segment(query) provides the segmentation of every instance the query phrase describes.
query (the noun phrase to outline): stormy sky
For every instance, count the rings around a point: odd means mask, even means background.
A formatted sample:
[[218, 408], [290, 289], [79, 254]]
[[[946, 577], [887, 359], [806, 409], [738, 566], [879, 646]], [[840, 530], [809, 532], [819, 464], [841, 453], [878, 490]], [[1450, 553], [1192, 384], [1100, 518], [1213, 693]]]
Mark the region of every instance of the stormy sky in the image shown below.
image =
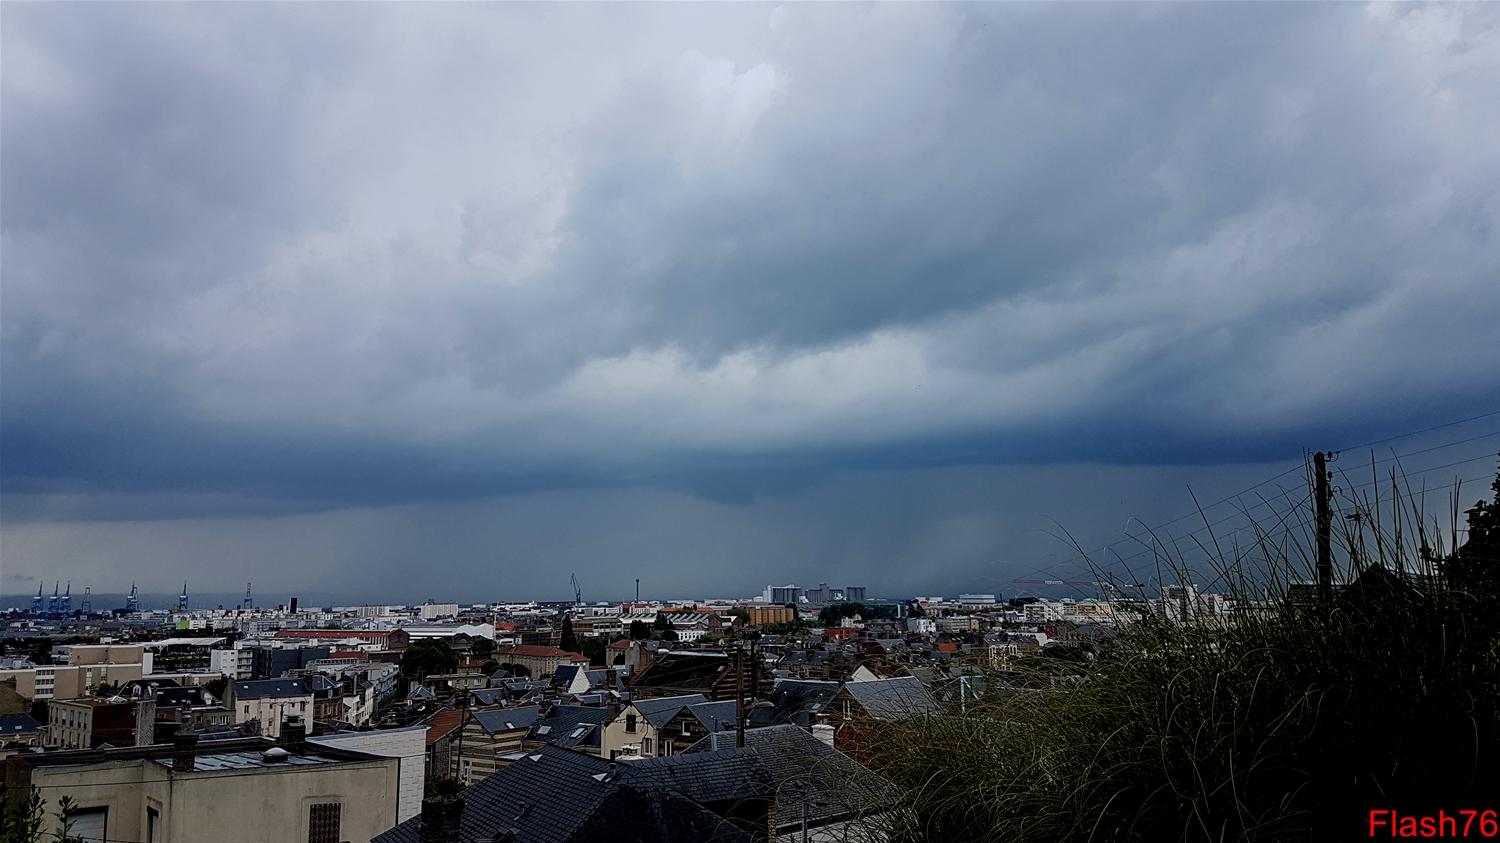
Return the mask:
[[[1116, 538], [1132, 517], [1159, 522], [1240, 489], [1294, 466], [1305, 448], [1339, 447], [1500, 409], [1500, 8], [1490, 4], [857, 5], [7, 4], [0, 6], [0, 590], [18, 592], [59, 576], [102, 592], [192, 582], [204, 591], [315, 589], [361, 600], [564, 598], [576, 570], [589, 596], [685, 596], [751, 593], [770, 581], [866, 583], [875, 594], [1012, 590], [1009, 580], [1070, 558], [1059, 524], [1086, 544]], [[1440, 445], [1500, 428], [1493, 418], [1392, 447]], [[1411, 468], [1493, 453], [1495, 440], [1476, 439]], [[1484, 461], [1440, 473], [1486, 473]]]

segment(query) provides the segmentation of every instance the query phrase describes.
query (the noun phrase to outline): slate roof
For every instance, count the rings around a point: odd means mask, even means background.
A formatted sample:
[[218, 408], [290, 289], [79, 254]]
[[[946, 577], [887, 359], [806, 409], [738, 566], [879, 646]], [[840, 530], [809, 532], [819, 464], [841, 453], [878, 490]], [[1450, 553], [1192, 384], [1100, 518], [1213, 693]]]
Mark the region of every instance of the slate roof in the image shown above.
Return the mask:
[[710, 688], [729, 665], [727, 654], [711, 652], [665, 652], [659, 654], [655, 660], [631, 679], [630, 684], [637, 687], [689, 688]]
[[0, 738], [39, 732], [42, 728], [41, 724], [29, 715], [30, 714], [0, 714]]
[[814, 714], [822, 711], [834, 698], [842, 686], [840, 682], [811, 680], [778, 679], [769, 695], [770, 707], [752, 706], [749, 715], [750, 724], [760, 726], [793, 723], [804, 727], [810, 725]]
[[[747, 730], [745, 734], [746, 748], [760, 759], [778, 796], [785, 804], [778, 806], [778, 814], [783, 820], [799, 822], [804, 810], [810, 820], [826, 819], [853, 813], [879, 809], [899, 798], [901, 791], [897, 786], [797, 726], [781, 725]], [[684, 750], [683, 757], [702, 755], [712, 757], [723, 755], [723, 750], [714, 751], [712, 734]], [[720, 735], [717, 742], [720, 747], [733, 744], [732, 737]]]
[[475, 705], [485, 706], [501, 704], [508, 699], [507, 688], [483, 688], [470, 690], [470, 695]]
[[475, 710], [471, 712], [472, 719], [480, 724], [489, 733], [529, 728], [538, 719], [539, 709], [534, 706], [525, 707], [505, 708], [485, 710]]
[[889, 720], [938, 711], [938, 705], [921, 681], [915, 677], [909, 676], [874, 681], [845, 683], [844, 688], [864, 709], [872, 717], [882, 720]]
[[687, 707], [688, 712], [699, 721], [704, 728], [713, 731], [734, 728], [737, 711], [736, 701], [732, 700], [719, 701], [695, 704]]
[[233, 684], [235, 699], [242, 700], [306, 696], [310, 694], [306, 682], [301, 678], [280, 678], [263, 680], [238, 681]]
[[702, 694], [689, 694], [670, 697], [643, 699], [632, 703], [637, 712], [655, 728], [660, 728], [675, 716], [682, 708], [708, 701]]
[[748, 749], [730, 749], [713, 752], [644, 759], [625, 763], [621, 776], [623, 781], [646, 792], [675, 793], [699, 803], [723, 803], [742, 799], [752, 795], [769, 793], [773, 784], [769, 772], [756, 753]]
[[600, 731], [608, 714], [604, 708], [593, 706], [555, 706], [547, 717], [539, 719], [533, 723], [525, 740], [549, 743], [558, 747], [575, 748], [582, 746], [600, 747]]
[[[748, 841], [748, 837], [722, 822], [721, 818], [672, 790], [661, 789], [671, 776], [660, 770], [635, 773], [636, 764], [617, 764], [585, 754], [550, 746], [526, 755], [463, 792], [464, 809], [461, 830], [466, 840], [493, 840], [501, 831], [511, 831], [513, 843], [576, 843], [605, 839], [618, 843], [700, 843], [711, 840]], [[420, 815], [376, 837], [372, 843], [419, 843]], [[701, 762], [689, 765], [696, 774], [707, 765]], [[640, 775], [642, 786], [633, 781]]]

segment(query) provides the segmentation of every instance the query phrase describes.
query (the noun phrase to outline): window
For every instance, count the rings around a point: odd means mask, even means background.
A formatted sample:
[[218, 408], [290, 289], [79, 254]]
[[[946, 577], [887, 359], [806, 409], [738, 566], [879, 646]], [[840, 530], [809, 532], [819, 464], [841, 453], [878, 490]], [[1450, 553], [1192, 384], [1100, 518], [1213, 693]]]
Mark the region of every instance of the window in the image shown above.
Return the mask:
[[159, 811], [153, 807], [147, 807], [146, 811], [147, 817], [147, 824], [146, 839], [147, 843], [159, 843], [158, 833], [159, 815]]
[[648, 737], [641, 740], [641, 750], [643, 755], [649, 755], [652, 751], [652, 739]]
[[674, 754], [675, 745], [673, 740], [664, 740], [662, 745], [663, 755], [666, 756], [670, 756]]
[[625, 731], [629, 733], [634, 733], [636, 730], [636, 722], [637, 718], [635, 714], [626, 714], [626, 720]]
[[69, 829], [72, 836], [87, 843], [93, 843], [106, 840], [107, 815], [108, 811], [107, 807], [80, 808], [73, 813]]
[[308, 843], [340, 843], [341, 803], [320, 803], [310, 805]]

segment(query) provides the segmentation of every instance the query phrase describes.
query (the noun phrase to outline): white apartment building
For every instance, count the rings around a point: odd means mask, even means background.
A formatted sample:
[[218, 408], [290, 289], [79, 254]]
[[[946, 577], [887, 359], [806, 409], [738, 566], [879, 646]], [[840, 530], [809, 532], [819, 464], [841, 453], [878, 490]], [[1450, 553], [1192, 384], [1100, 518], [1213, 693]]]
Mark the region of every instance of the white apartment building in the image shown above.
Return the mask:
[[249, 649], [238, 648], [214, 650], [210, 653], [210, 667], [212, 671], [220, 673], [232, 680], [246, 680], [252, 678], [253, 672], [254, 652]]
[[258, 721], [262, 735], [279, 738], [282, 724], [288, 717], [301, 717], [306, 722], [311, 721], [314, 711], [314, 697], [303, 678], [282, 678], [275, 679], [229, 682], [227, 705], [233, 713], [233, 722], [237, 725], [253, 721]]

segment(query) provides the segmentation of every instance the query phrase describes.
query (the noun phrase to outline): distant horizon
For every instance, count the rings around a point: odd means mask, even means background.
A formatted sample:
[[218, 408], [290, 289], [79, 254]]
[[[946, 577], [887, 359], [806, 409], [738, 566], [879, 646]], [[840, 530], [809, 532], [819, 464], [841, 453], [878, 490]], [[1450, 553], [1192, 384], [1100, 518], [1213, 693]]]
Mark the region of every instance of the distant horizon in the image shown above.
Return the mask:
[[[268, 593], [267, 599], [253, 594], [256, 608], [264, 609], [287, 604], [290, 597], [298, 597], [299, 609], [344, 606], [420, 606], [429, 599], [344, 601], [326, 592], [306, 592], [302, 593]], [[228, 592], [205, 592], [203, 596], [207, 599], [202, 605], [190, 589], [189, 594], [189, 611], [218, 608], [237, 609], [244, 592], [234, 595], [234, 601], [214, 599], [231, 596]], [[557, 603], [572, 602], [570, 597], [545, 598], [525, 597], [512, 600], [439, 599], [430, 598], [434, 604], [456, 603], [462, 606], [502, 603]], [[141, 610], [160, 608], [175, 608], [178, 592], [141, 592], [137, 593], [141, 601]], [[127, 592], [115, 593], [94, 593], [93, 598], [95, 613], [122, 608]], [[35, 592], [27, 594], [0, 593], [0, 611], [11, 609], [30, 610], [30, 601], [36, 597]], [[585, 599], [584, 606], [600, 603], [615, 604], [635, 601], [633, 596], [617, 599]], [[703, 599], [753, 600], [757, 595], [705, 595]], [[675, 599], [690, 599], [689, 595], [678, 595], [674, 598], [654, 597], [642, 594], [641, 601], [671, 602]], [[888, 600], [897, 601], [913, 599], [909, 597], [889, 598], [871, 595], [865, 601]], [[76, 591], [72, 597], [74, 611], [79, 609], [80, 593]], [[114, 601], [119, 605], [101, 605], [102, 601]], [[48, 589], [42, 597], [50, 598], [52, 592]]]

